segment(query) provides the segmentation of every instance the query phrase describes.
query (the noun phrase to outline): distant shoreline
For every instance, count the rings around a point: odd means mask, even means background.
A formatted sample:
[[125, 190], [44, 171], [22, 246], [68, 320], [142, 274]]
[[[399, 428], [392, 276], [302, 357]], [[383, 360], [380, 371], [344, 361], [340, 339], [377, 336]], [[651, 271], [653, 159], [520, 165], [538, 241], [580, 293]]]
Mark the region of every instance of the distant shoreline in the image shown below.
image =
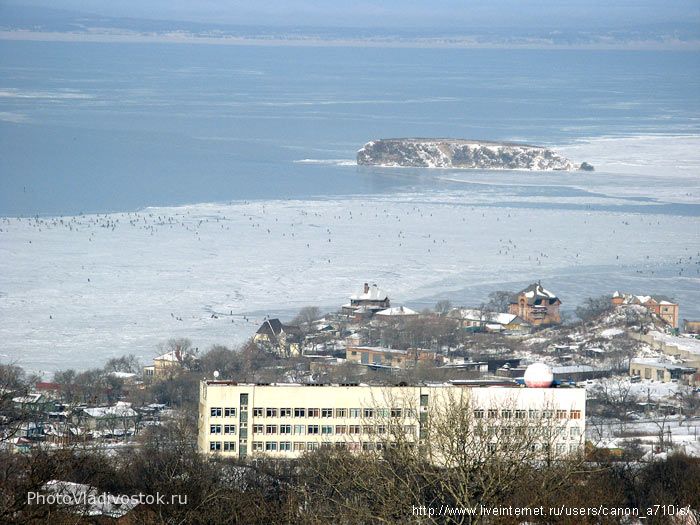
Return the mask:
[[413, 39], [343, 38], [295, 37], [277, 37], [265, 38], [238, 36], [209, 36], [183, 32], [161, 33], [143, 33], [123, 31], [105, 32], [62, 32], [15, 30], [0, 30], [0, 41], [31, 41], [54, 42], [111, 43], [195, 44], [248, 46], [333, 47], [405, 48], [465, 49], [538, 50], [661, 51], [680, 51], [695, 52], [700, 51], [700, 41], [678, 42], [638, 41], [563, 45], [539, 40], [516, 42], [478, 42], [465, 37], [461, 39], [437, 38]]

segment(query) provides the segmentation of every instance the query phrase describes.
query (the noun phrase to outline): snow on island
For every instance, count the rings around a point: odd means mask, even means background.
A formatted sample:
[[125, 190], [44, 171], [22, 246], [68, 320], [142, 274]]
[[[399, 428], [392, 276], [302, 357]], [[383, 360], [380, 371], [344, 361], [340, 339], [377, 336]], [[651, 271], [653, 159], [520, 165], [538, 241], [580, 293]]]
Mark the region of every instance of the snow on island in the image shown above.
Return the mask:
[[544, 170], [579, 170], [592, 171], [594, 167], [585, 162], [577, 165], [547, 147], [505, 142], [472, 141], [461, 139], [438, 139], [401, 138], [397, 139], [383, 139], [367, 142], [357, 153], [357, 165], [397, 167], [450, 168]]

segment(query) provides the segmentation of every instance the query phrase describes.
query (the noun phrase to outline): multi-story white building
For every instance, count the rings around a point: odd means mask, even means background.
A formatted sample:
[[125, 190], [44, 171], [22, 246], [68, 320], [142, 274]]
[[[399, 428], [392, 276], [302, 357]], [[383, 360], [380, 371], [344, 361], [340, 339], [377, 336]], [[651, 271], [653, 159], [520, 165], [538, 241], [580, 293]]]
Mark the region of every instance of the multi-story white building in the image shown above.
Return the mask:
[[519, 386], [490, 387], [450, 383], [408, 386], [265, 384], [248, 384], [217, 380], [201, 381], [198, 444], [200, 452], [242, 458], [264, 454], [276, 457], [292, 458], [322, 447], [341, 447], [356, 451], [378, 450], [399, 442], [410, 445], [426, 446], [427, 452], [443, 457], [445, 453], [431, 450], [439, 441], [444, 448], [446, 436], [474, 447], [474, 443], [480, 442], [484, 451], [517, 446], [559, 455], [582, 451], [585, 431], [585, 390], [581, 388], [530, 388]]

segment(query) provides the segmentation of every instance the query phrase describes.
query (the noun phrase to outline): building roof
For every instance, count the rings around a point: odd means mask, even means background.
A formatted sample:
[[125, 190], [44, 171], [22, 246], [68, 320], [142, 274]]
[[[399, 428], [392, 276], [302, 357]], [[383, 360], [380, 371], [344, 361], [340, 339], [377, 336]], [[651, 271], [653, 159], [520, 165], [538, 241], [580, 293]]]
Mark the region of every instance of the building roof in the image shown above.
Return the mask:
[[637, 295], [615, 291], [613, 294], [612, 298], [622, 298], [622, 304], [628, 305], [633, 304], [645, 305], [649, 303], [668, 305], [677, 305], [677, 303], [673, 302], [670, 298], [662, 295], [653, 296], [647, 295]]
[[388, 295], [385, 291], [381, 289], [375, 284], [369, 286], [366, 282], [364, 288], [360, 291], [350, 296], [350, 299], [354, 301], [383, 301], [388, 299]]
[[450, 317], [464, 320], [494, 323], [501, 325], [507, 325], [514, 322], [518, 324], [526, 324], [524, 320], [513, 314], [494, 312], [487, 312], [477, 309], [459, 308], [451, 311], [448, 315]]
[[651, 358], [636, 358], [631, 360], [631, 364], [646, 365], [651, 366], [657, 368], [662, 368], [670, 371], [673, 370], [687, 370], [685, 371], [697, 370], [694, 368], [685, 366], [672, 363], [664, 362]]
[[114, 518], [120, 518], [128, 513], [140, 503], [127, 496], [121, 496], [104, 493], [102, 494], [98, 493], [98, 489], [90, 485], [58, 480], [52, 480], [45, 483], [42, 487], [43, 491], [62, 496], [65, 501], [71, 501], [76, 503], [76, 513], [91, 516], [106, 516]]
[[535, 305], [539, 304], [543, 301], [546, 301], [552, 304], [558, 300], [558, 297], [553, 293], [543, 288], [539, 282], [530, 285], [511, 298], [511, 304], [517, 304], [521, 295], [525, 296], [529, 305]]
[[131, 408], [130, 403], [120, 402], [113, 406], [105, 407], [86, 408], [82, 411], [89, 416], [95, 418], [133, 417], [134, 417], [138, 414]]
[[382, 310], [376, 313], [377, 316], [407, 316], [418, 315], [418, 312], [406, 307], [402, 306], [393, 307]]

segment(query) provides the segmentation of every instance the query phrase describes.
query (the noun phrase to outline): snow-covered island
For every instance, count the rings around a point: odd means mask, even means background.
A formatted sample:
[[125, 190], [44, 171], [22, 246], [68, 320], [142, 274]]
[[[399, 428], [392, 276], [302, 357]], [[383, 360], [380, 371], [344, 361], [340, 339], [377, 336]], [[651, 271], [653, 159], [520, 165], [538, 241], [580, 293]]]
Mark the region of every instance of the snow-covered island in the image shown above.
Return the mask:
[[394, 167], [457, 168], [488, 169], [554, 170], [579, 170], [592, 171], [594, 167], [585, 162], [578, 165], [546, 147], [515, 143], [479, 141], [460, 139], [443, 139], [400, 138], [375, 140], [367, 143], [357, 152], [357, 165]]

